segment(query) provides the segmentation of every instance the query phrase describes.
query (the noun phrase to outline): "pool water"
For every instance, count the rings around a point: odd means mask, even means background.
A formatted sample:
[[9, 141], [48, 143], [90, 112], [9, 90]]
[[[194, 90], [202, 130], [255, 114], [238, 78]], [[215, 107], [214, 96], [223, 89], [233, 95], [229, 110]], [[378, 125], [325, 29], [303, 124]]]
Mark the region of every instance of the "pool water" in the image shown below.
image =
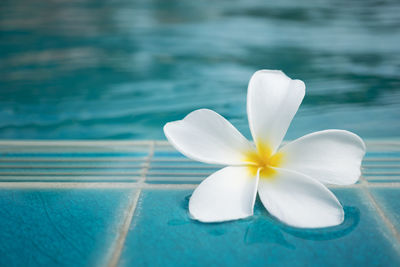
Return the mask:
[[289, 140], [313, 131], [330, 128], [339, 128], [353, 131], [365, 138], [391, 138], [400, 136], [400, 1], [300, 1], [289, 0], [268, 2], [259, 0], [253, 1], [135, 1], [127, 0], [105, 1], [70, 1], [16, 0], [0, 2], [0, 138], [7, 139], [163, 139], [162, 126], [169, 121], [179, 119], [196, 108], [211, 108], [226, 117], [245, 134], [249, 136], [246, 113], [246, 87], [251, 74], [259, 69], [282, 69], [291, 77], [304, 80], [307, 87], [306, 97], [288, 133]]

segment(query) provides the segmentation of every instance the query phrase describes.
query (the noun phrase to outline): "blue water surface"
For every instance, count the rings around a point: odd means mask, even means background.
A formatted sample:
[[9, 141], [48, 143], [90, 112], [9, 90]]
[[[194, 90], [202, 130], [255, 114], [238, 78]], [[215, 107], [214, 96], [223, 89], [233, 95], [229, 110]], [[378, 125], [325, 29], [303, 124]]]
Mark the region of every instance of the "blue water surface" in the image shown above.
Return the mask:
[[7, 139], [163, 139], [162, 126], [169, 121], [179, 119], [196, 108], [211, 108], [226, 117], [245, 134], [249, 136], [246, 112], [246, 91], [249, 78], [258, 69], [282, 69], [291, 77], [304, 80], [307, 87], [306, 97], [288, 133], [288, 140], [313, 131], [330, 128], [340, 128], [353, 131], [365, 138], [399, 137], [400, 127], [400, 1], [347, 1], [343, 0], [299, 1], [292, 0], [274, 1], [253, 0], [223, 1], [134, 1], [130, 0], [96, 1], [5, 0], [0, 2], [0, 138]]

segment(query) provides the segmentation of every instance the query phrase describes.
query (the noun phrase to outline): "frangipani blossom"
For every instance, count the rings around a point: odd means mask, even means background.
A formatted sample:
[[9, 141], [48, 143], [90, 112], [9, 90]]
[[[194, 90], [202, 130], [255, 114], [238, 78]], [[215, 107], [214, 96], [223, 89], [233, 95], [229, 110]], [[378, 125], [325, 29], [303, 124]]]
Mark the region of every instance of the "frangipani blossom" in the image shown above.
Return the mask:
[[252, 215], [257, 192], [263, 204], [269, 213], [288, 225], [305, 228], [326, 227], [341, 224], [344, 219], [344, 211], [339, 201], [324, 184], [350, 185], [356, 183], [361, 174], [360, 168], [362, 159], [365, 153], [365, 145], [361, 138], [350, 132], [342, 130], [325, 130], [306, 135], [285, 145], [280, 148], [281, 143], [294, 116], [305, 95], [305, 86], [302, 81], [289, 79], [282, 71], [260, 70], [253, 75], [249, 82], [247, 100], [248, 119], [254, 143], [248, 141], [236, 128], [220, 115], [208, 109], [202, 109], [191, 112], [183, 120], [167, 123], [164, 127], [165, 134], [170, 143], [180, 152], [190, 158], [202, 162], [228, 166], [208, 176], [194, 191], [189, 202], [189, 211], [193, 219], [203, 222], [219, 222], [244, 218]]

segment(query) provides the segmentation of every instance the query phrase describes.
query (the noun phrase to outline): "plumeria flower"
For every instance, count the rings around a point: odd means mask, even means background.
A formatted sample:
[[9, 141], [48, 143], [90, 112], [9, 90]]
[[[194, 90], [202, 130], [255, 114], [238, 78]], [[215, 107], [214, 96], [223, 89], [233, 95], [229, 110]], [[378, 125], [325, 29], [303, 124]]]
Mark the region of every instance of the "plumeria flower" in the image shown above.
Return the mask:
[[183, 120], [167, 123], [164, 127], [165, 134], [170, 143], [180, 152], [190, 158], [202, 162], [227, 166], [209, 176], [194, 191], [189, 202], [189, 211], [192, 218], [202, 222], [219, 222], [244, 218], [252, 215], [257, 192], [261, 201], [270, 214], [286, 224], [296, 227], [311, 228], [334, 226], [344, 222], [344, 211], [338, 199], [324, 184], [348, 185], [356, 183], [361, 174], [360, 167], [366, 148], [361, 138], [350, 132], [342, 130], [328, 130], [311, 133], [280, 147], [287, 130], [305, 95], [305, 84], [300, 80], [292, 80], [281, 71], [269, 70], [260, 70], [253, 75], [248, 85], [247, 106], [248, 120], [254, 143], [249, 142], [236, 128], [220, 115], [208, 109], [202, 109], [191, 112]]

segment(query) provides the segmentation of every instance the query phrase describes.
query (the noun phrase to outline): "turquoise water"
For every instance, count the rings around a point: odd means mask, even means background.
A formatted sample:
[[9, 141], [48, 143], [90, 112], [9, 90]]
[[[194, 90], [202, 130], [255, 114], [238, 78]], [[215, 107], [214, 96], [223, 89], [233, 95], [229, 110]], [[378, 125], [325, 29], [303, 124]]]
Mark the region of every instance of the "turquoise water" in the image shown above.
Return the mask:
[[284, 70], [289, 76], [304, 80], [307, 86], [307, 95], [286, 137], [293, 138], [314, 131], [329, 128], [340, 128], [353, 131], [366, 138], [385, 137], [399, 137], [400, 128], [400, 1], [271, 1], [200, 1], [60, 1], [17, 0], [0, 2], [0, 139], [163, 139], [162, 127], [164, 123], [181, 118], [194, 109], [205, 107], [221, 113], [249, 137], [246, 113], [246, 90], [248, 80], [253, 72], [263, 68]]

